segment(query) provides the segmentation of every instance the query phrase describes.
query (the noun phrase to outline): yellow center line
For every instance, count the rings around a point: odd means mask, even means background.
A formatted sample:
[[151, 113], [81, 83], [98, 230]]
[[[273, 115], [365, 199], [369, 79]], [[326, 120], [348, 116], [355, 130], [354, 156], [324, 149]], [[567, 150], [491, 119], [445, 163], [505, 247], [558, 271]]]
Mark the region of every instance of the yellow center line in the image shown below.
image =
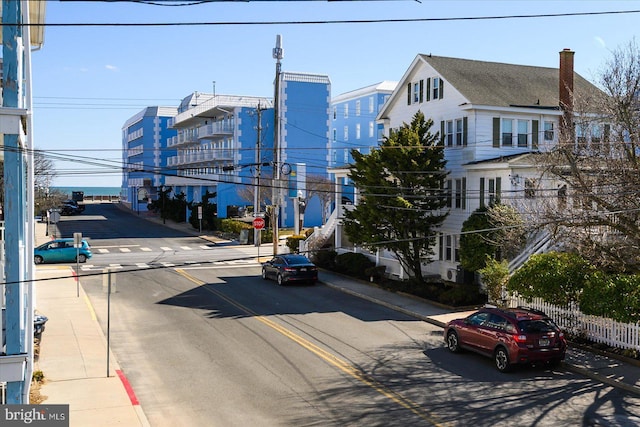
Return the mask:
[[[437, 427], [444, 426], [440, 422], [420, 408], [418, 404], [390, 389], [350, 363], [321, 348], [279, 324], [257, 313], [211, 288], [205, 287], [204, 289], [251, 315], [257, 320], [266, 325], [290, 339], [316, 355], [326, 362], [332, 365], [361, 382], [425, 420]], [[207, 284], [181, 269], [174, 270], [192, 282], [200, 286]]]

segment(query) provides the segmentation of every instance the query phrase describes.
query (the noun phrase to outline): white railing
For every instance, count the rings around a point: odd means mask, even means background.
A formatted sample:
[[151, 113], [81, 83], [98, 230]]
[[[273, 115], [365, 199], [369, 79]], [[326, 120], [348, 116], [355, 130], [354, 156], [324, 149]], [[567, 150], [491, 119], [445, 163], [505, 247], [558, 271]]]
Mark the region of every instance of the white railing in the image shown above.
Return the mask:
[[300, 250], [304, 252], [315, 249], [319, 249], [326, 241], [330, 237], [331, 233], [335, 230], [337, 223], [338, 215], [338, 209], [334, 209], [332, 213], [325, 224], [321, 227], [316, 227], [311, 235], [306, 239], [300, 243]]
[[509, 262], [508, 268], [510, 273], [514, 272], [516, 270], [520, 267], [533, 255], [542, 253], [546, 251], [551, 243], [551, 236], [549, 232], [545, 230], [540, 234], [535, 237], [534, 241], [525, 248], [519, 255]]
[[618, 348], [640, 350], [640, 324], [637, 323], [633, 324], [618, 322], [612, 319], [596, 316], [583, 314], [577, 306], [563, 308], [546, 302], [539, 298], [535, 298], [530, 302], [516, 296], [511, 296], [508, 300], [510, 307], [524, 306], [543, 311], [557, 323], [562, 329], [575, 334], [580, 334], [592, 341], [609, 345]]

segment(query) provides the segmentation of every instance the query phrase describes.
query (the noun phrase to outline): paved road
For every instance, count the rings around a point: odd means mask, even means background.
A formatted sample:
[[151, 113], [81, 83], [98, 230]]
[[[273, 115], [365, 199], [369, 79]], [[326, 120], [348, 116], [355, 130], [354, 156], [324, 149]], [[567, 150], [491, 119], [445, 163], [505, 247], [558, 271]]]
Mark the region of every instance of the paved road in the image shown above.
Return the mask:
[[[640, 399], [603, 384], [562, 370], [556, 371], [540, 368], [526, 368], [507, 375], [497, 374], [490, 360], [468, 353], [451, 355], [443, 346], [440, 328], [324, 286], [279, 287], [273, 282], [259, 279], [259, 265], [222, 262], [154, 269], [140, 267], [117, 275], [117, 292], [111, 295], [110, 337], [113, 350], [137, 394], [143, 408], [153, 426], [233, 426], [380, 425], [521, 426], [632, 425], [629, 415], [640, 415]], [[100, 275], [80, 278], [105, 331], [107, 298]], [[224, 259], [225, 251], [240, 251], [240, 248], [216, 247], [209, 252]], [[114, 252], [124, 265], [132, 253]], [[140, 241], [157, 238], [151, 233]]]
[[[116, 355], [125, 370], [152, 425], [290, 426], [311, 425], [438, 425], [558, 426], [593, 425], [589, 419], [611, 417], [616, 412], [638, 413], [640, 399], [571, 373], [530, 367], [508, 375], [497, 374], [490, 360], [471, 354], [450, 355], [442, 345], [441, 329], [323, 286], [281, 287], [258, 278], [259, 268], [217, 266], [133, 273], [118, 282], [118, 292], [112, 300], [111, 342]], [[104, 326], [106, 298], [100, 283], [92, 282], [86, 287]]]

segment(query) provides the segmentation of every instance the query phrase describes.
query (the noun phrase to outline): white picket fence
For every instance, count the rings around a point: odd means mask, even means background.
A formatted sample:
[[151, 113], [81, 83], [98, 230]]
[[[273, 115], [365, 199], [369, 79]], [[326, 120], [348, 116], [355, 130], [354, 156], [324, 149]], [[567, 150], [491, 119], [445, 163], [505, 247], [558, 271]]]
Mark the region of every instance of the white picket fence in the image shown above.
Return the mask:
[[529, 302], [517, 296], [510, 296], [507, 301], [510, 307], [524, 306], [543, 311], [557, 323], [560, 328], [568, 332], [582, 335], [592, 341], [605, 344], [616, 348], [640, 350], [640, 324], [631, 324], [618, 322], [611, 319], [590, 315], [586, 315], [582, 313], [577, 305], [570, 307], [560, 307], [546, 302], [539, 298]]

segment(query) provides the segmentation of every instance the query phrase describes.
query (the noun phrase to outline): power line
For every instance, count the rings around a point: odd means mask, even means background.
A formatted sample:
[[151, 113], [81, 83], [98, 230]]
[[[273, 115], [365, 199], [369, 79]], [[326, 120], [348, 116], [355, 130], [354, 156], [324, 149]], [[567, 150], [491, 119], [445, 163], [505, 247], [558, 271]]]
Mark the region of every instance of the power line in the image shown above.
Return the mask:
[[360, 24], [393, 23], [432, 22], [470, 21], [493, 20], [522, 19], [556, 18], [561, 17], [592, 16], [635, 14], [640, 13], [640, 10], [625, 10], [619, 11], [579, 12], [512, 15], [456, 17], [430, 18], [394, 18], [372, 19], [322, 20], [278, 21], [224, 21], [202, 22], [167, 22], [145, 23], [40, 23], [18, 24], [0, 24], [2, 26], [6, 25], [10, 26], [55, 27], [158, 27], [181, 26], [211, 26], [244, 25], [316, 25], [339, 24]]

